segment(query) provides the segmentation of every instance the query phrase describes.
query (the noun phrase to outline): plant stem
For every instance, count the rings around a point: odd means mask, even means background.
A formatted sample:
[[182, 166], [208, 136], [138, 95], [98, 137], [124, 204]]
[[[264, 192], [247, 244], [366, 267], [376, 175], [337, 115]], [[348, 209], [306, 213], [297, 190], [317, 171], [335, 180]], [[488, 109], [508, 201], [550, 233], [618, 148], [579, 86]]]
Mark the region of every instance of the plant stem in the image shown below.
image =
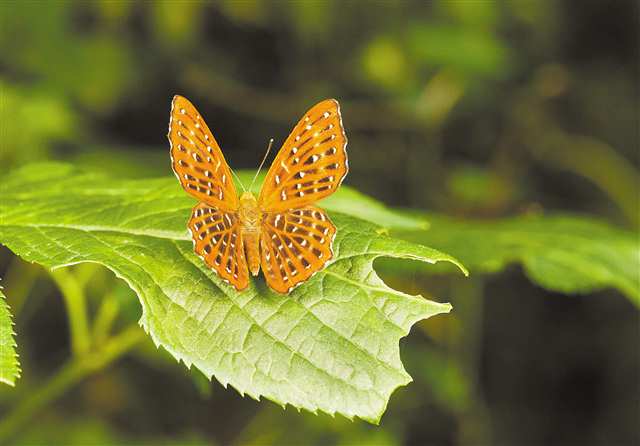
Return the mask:
[[42, 273], [42, 267], [28, 263], [16, 256], [11, 261], [4, 276], [4, 286], [11, 290], [10, 296], [6, 296], [9, 302], [16, 321], [19, 314], [37, 279]]
[[112, 327], [112, 325], [118, 314], [119, 310], [119, 304], [113, 293], [108, 293], [102, 300], [101, 304], [96, 314], [93, 324], [93, 332], [92, 336], [94, 345], [100, 345], [108, 336]]
[[464, 281], [455, 281], [453, 286], [455, 299], [454, 306], [456, 312], [465, 328], [462, 337], [454, 347], [463, 371], [469, 382], [471, 394], [471, 405], [466, 413], [462, 415], [459, 436], [458, 440], [460, 444], [490, 444], [491, 434], [489, 415], [480, 387], [479, 379], [480, 357], [482, 347], [484, 282], [481, 277], [471, 277]]
[[130, 350], [145, 338], [145, 332], [137, 325], [132, 325], [113, 337], [99, 348], [82, 356], [73, 358], [68, 362], [52, 377], [43, 385], [21, 401], [14, 410], [0, 421], [0, 444], [4, 444], [7, 439], [14, 434], [42, 408], [62, 395], [69, 389], [87, 376], [104, 368]]
[[50, 272], [51, 276], [61, 292], [65, 302], [69, 319], [69, 325], [73, 355], [80, 356], [89, 351], [91, 340], [87, 316], [86, 297], [82, 287], [72, 272], [65, 269], [58, 269]]

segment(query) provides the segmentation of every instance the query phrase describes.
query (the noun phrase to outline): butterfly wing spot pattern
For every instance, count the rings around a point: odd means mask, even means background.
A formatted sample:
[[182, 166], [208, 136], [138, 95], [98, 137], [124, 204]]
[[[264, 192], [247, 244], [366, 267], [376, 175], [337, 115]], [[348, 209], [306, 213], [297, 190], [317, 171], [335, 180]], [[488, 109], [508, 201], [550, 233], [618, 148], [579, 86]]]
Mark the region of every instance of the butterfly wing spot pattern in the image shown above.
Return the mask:
[[333, 257], [332, 245], [337, 231], [325, 211], [312, 204], [336, 191], [349, 170], [346, 151], [347, 138], [344, 132], [338, 101], [331, 99], [323, 101], [311, 108], [297, 124], [281, 148], [268, 172], [257, 200], [247, 191], [240, 199], [231, 180], [231, 171], [218, 144], [201, 116], [188, 100], [180, 96], [175, 96], [172, 105], [168, 136], [171, 144], [171, 156], [173, 170], [185, 191], [200, 201], [194, 208], [188, 224], [192, 237], [196, 254], [224, 280], [230, 283], [238, 290], [246, 288], [249, 282], [248, 265], [260, 265], [268, 285], [277, 292], [287, 293], [324, 268]]
[[334, 100], [324, 100], [310, 109], [294, 128], [277, 155], [265, 179], [258, 201], [262, 207], [275, 211], [283, 211], [303, 207], [331, 194], [339, 187], [348, 170], [346, 147], [347, 140], [344, 132], [338, 103]]
[[173, 99], [168, 136], [171, 146], [171, 157], [173, 170], [185, 191], [200, 201], [208, 203], [216, 207], [227, 210], [236, 210], [239, 204], [237, 194], [231, 178], [231, 172], [219, 146], [199, 113], [189, 101], [179, 95]]
[[245, 288], [248, 284], [248, 276], [247, 263], [242, 243], [240, 222], [237, 213], [227, 212], [211, 207], [205, 203], [198, 203], [193, 209], [188, 225], [194, 244], [195, 251], [209, 267], [213, 268], [226, 281], [233, 284], [239, 289]]
[[333, 257], [332, 244], [336, 234], [336, 228], [322, 209], [312, 206], [308, 206], [301, 209], [291, 210], [285, 213], [273, 213], [268, 215], [263, 222], [261, 238], [261, 266], [269, 284], [275, 290], [282, 293], [288, 292], [296, 286], [302, 283], [318, 271], [322, 270], [328, 261]]

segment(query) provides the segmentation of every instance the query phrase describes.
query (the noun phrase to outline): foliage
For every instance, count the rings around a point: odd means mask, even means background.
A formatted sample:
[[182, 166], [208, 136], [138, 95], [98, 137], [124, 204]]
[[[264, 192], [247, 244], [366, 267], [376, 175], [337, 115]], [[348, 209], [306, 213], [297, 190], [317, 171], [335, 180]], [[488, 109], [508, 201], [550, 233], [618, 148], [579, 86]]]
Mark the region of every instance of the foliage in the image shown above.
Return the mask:
[[452, 254], [462, 261], [471, 272], [496, 273], [512, 263], [521, 263], [530, 279], [541, 286], [564, 294], [587, 293], [606, 287], [614, 287], [626, 295], [636, 306], [640, 306], [640, 282], [637, 277], [640, 270], [640, 244], [636, 235], [591, 218], [573, 215], [529, 216], [500, 220], [460, 220], [430, 214], [422, 216], [431, 223], [427, 231], [415, 231], [402, 234], [417, 243], [423, 243]]
[[[335, 262], [285, 297], [272, 292], [260, 281], [255, 281], [249, 289], [240, 293], [226, 285], [193, 254], [191, 241], [184, 228], [192, 202], [173, 179], [118, 181], [60, 164], [37, 164], [16, 171], [1, 185], [5, 196], [0, 206], [0, 241], [24, 259], [54, 268], [92, 261], [107, 266], [136, 290], [144, 311], [140, 322], [152, 339], [190, 367], [195, 364], [206, 376], [214, 376], [226, 387], [228, 383], [242, 393], [257, 399], [264, 396], [283, 405], [378, 421], [394, 389], [411, 381], [399, 359], [398, 342], [416, 321], [451, 310], [449, 305], [432, 302], [391, 289], [380, 280], [373, 269], [372, 261], [381, 256], [412, 259], [432, 263], [445, 260], [464, 268], [454, 259], [433, 249], [381, 235], [378, 226], [334, 211], [330, 214], [339, 231], [334, 244]], [[354, 193], [347, 193], [354, 212], [362, 212], [369, 200], [358, 206]], [[401, 224], [412, 220], [400, 217]]]
[[[391, 2], [273, 2], [268, 0], [201, 2], [76, 2], [30, 2], [11, 0], [0, 3], [0, 47], [3, 56], [0, 80], [0, 175], [32, 162], [63, 161], [117, 178], [167, 178], [134, 184], [160, 187], [155, 198], [167, 208], [165, 227], [180, 229], [191, 202], [171, 181], [166, 138], [168, 106], [173, 93], [188, 96], [204, 114], [232, 167], [255, 168], [269, 136], [280, 142], [303, 110], [320, 98], [339, 98], [349, 141], [349, 187], [322, 204], [335, 213], [355, 215], [389, 229], [394, 238], [410, 239], [455, 255], [473, 270], [472, 278], [463, 281], [455, 267], [384, 258], [374, 261], [375, 269], [391, 287], [453, 303], [454, 312], [417, 323], [402, 344], [402, 364], [416, 382], [394, 393], [380, 426], [260, 404], [221, 389], [198, 372], [175, 366], [173, 357], [156, 348], [138, 324], [142, 308], [134, 292], [103, 265], [86, 263], [49, 272], [0, 247], [0, 274], [19, 337], [21, 369], [28, 370], [15, 387], [0, 385], [0, 444], [68, 443], [161, 444], [168, 441], [210, 444], [501, 444], [548, 443], [550, 437], [585, 446], [604, 438], [615, 444], [640, 444], [637, 420], [640, 355], [636, 340], [640, 314], [631, 302], [637, 299], [637, 232], [640, 227], [638, 124], [638, 2], [583, 2], [573, 9], [568, 1], [503, 2], [446, 0]], [[113, 209], [144, 215], [146, 203], [112, 200]], [[381, 206], [378, 201], [411, 210], [409, 215]], [[118, 214], [98, 216], [111, 225], [119, 224]], [[144, 217], [130, 225], [145, 229]], [[591, 293], [578, 299], [564, 293]], [[108, 180], [116, 192], [121, 182]], [[55, 186], [40, 182], [44, 192]]]
[[[48, 141], [68, 139], [75, 129], [77, 118], [69, 109], [63, 99], [42, 89], [29, 89], [19, 88], [5, 82], [0, 77], [0, 90], [1, 94], [0, 119], [2, 123], [3, 145], [0, 151], [0, 173], [13, 164], [20, 164], [35, 158], [46, 158], [48, 154]], [[27, 151], [22, 149], [29, 146]]]
[[0, 382], [13, 386], [20, 375], [20, 369], [16, 349], [15, 334], [13, 328], [13, 323], [11, 319], [11, 315], [1, 287], [0, 288]]

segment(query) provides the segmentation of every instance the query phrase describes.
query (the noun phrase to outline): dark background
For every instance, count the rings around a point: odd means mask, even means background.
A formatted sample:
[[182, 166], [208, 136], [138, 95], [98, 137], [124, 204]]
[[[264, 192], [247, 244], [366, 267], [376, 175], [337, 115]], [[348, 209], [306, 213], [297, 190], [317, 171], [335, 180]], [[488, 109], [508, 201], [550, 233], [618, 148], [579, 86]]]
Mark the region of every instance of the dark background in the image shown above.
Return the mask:
[[[528, 212], [567, 211], [594, 215], [628, 230], [638, 231], [638, 139], [638, 7], [634, 1], [511, 1], [363, 2], [359, 1], [271, 2], [257, 0], [208, 2], [124, 2], [114, 1], [4, 2], [0, 8], [0, 119], [2, 123], [0, 174], [32, 161], [59, 159], [122, 177], [171, 176], [166, 136], [171, 95], [186, 95], [205, 117], [233, 169], [256, 169], [270, 136], [278, 147], [303, 111], [327, 96], [340, 100], [349, 141], [350, 173], [345, 183], [390, 205], [469, 218], [505, 217]], [[393, 394], [380, 426], [282, 409], [271, 402], [255, 402], [191, 372], [149, 342], [109, 368], [92, 375], [39, 412], [14, 438], [15, 444], [369, 444], [624, 445], [640, 443], [639, 319], [637, 309], [617, 291], [609, 290], [582, 296], [566, 296], [546, 291], [531, 283], [517, 266], [492, 277], [399, 279], [390, 272], [384, 278], [398, 288], [454, 303], [454, 313], [419, 323], [401, 345], [402, 359], [415, 382]], [[0, 276], [15, 317], [23, 375], [15, 389], [0, 387], [0, 417], [40, 386], [69, 358], [67, 319], [59, 292], [47, 273], [1, 249]], [[121, 309], [117, 324], [138, 319], [140, 310], [136, 297], [109, 273], [90, 265], [71, 271], [87, 281], [93, 311], [107, 292], [115, 296]]]

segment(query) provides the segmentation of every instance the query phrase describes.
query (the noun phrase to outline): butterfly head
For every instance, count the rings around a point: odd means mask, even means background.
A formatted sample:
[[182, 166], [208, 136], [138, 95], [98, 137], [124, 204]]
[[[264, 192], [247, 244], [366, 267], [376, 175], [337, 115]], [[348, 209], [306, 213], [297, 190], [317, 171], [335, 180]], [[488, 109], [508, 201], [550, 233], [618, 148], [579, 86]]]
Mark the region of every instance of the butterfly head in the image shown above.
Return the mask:
[[249, 205], [253, 204], [257, 206], [257, 201], [254, 195], [250, 191], [246, 191], [241, 194], [240, 200], [241, 206], [245, 205]]

